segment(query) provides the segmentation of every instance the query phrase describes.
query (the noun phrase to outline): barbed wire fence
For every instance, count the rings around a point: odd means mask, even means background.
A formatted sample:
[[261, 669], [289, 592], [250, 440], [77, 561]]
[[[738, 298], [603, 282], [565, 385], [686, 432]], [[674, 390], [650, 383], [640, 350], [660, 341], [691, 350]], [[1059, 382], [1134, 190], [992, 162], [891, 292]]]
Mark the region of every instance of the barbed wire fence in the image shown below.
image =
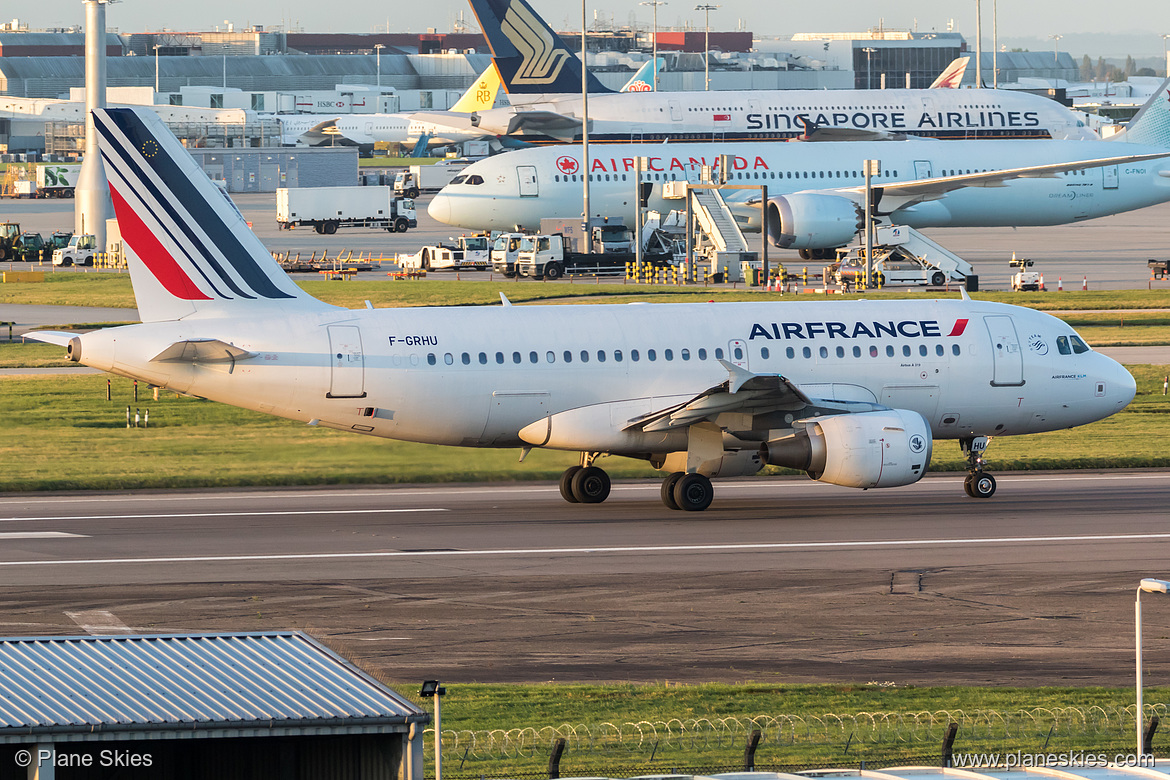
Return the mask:
[[[817, 756], [858, 754], [927, 755], [938, 749], [950, 724], [955, 723], [964, 749], [1069, 744], [1072, 739], [1080, 749], [1102, 744], [1122, 744], [1133, 732], [1135, 707], [1094, 707], [1042, 707], [1009, 711], [948, 709], [899, 712], [861, 712], [845, 714], [731, 716], [553, 725], [493, 730], [443, 730], [443, 762], [453, 770], [469, 763], [502, 762], [516, 768], [529, 764], [536, 770], [558, 740], [564, 740], [566, 754], [591, 764], [626, 765], [688, 759], [707, 765], [725, 764], [732, 751], [745, 749], [753, 732], [760, 731], [759, 746], [760, 754], [800, 752], [807, 763]], [[1144, 709], [1145, 717], [1166, 718], [1166, 704], [1149, 704]], [[541, 772], [512, 771], [509, 776], [541, 776]], [[703, 757], [723, 757], [722, 761], [703, 761]], [[433, 741], [433, 729], [427, 729], [428, 741]]]

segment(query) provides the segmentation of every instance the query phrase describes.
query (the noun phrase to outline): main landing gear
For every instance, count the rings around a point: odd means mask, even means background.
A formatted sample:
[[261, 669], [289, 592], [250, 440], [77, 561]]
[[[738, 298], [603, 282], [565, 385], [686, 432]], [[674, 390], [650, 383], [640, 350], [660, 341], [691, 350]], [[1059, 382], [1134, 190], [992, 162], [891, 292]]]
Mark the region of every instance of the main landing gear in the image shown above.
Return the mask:
[[561, 475], [559, 486], [562, 497], [571, 503], [594, 504], [604, 502], [610, 494], [611, 482], [609, 475], [602, 469], [592, 464], [602, 453], [582, 453], [582, 465], [572, 466]]
[[696, 511], [703, 511], [709, 507], [713, 499], [713, 488], [710, 479], [702, 474], [694, 473], [674, 472], [665, 478], [662, 484], [660, 496], [664, 505], [673, 510]]
[[964, 482], [964, 489], [968, 496], [975, 498], [990, 498], [996, 492], [996, 479], [991, 475], [983, 471], [984, 462], [983, 455], [989, 442], [989, 438], [983, 435], [978, 437], [960, 439], [960, 446], [967, 460], [969, 473]]

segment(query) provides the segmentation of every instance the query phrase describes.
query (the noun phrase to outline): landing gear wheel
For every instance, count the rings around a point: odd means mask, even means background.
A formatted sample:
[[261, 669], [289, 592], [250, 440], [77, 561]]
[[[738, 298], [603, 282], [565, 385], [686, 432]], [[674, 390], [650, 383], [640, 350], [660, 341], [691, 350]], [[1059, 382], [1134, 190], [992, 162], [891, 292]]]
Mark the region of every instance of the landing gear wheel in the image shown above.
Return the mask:
[[972, 489], [973, 474], [968, 474], [964, 480], [964, 490], [966, 494], [970, 497], [974, 498], [975, 496]]
[[970, 489], [971, 496], [977, 498], [989, 498], [994, 495], [996, 488], [996, 480], [992, 475], [982, 472], [976, 472], [969, 477]]
[[695, 473], [682, 475], [673, 489], [673, 498], [678, 507], [685, 511], [703, 511], [709, 507], [713, 499], [713, 489], [710, 479], [703, 475]]
[[575, 465], [565, 470], [560, 477], [559, 488], [561, 496], [569, 503], [579, 503], [578, 498], [573, 494], [572, 487], [572, 479], [583, 467], [579, 465]]
[[811, 250], [807, 249], [799, 249], [798, 252], [798, 256], [803, 260], [809, 260], [814, 259]]
[[591, 466], [582, 468], [571, 477], [571, 487], [572, 493], [579, 503], [588, 504], [594, 504], [604, 502], [610, 493], [611, 482], [607, 473], [601, 468]]
[[667, 476], [663, 481], [660, 493], [661, 499], [664, 505], [669, 509], [676, 510], [680, 509], [674, 498], [674, 491], [675, 487], [681, 478], [685, 476], [685, 472], [676, 472]]

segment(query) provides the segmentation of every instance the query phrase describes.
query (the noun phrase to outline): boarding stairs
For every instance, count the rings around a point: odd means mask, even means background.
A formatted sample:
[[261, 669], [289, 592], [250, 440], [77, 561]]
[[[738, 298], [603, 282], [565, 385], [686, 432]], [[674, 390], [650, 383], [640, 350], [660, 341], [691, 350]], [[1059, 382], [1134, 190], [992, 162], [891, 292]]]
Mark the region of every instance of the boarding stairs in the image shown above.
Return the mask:
[[903, 254], [913, 255], [926, 265], [942, 271], [949, 279], [958, 281], [974, 274], [974, 268], [965, 260], [913, 228], [902, 225], [883, 225], [876, 228], [874, 234], [874, 257], [878, 256], [880, 250], [887, 249], [892, 251], [896, 248]]
[[695, 205], [695, 217], [700, 227], [713, 246], [716, 252], [725, 252], [742, 253], [750, 251], [746, 240], [726, 203], [718, 191], [714, 189], [692, 189], [692, 201]]

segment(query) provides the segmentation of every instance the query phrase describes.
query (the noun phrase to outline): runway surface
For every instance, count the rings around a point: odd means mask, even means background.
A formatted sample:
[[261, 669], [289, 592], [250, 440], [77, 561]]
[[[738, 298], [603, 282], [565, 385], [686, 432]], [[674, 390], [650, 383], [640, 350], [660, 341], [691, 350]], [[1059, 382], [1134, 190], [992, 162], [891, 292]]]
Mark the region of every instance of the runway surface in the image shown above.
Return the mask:
[[[309, 629], [397, 680], [437, 675], [445, 681], [638, 680], [894, 681], [900, 684], [952, 683], [1125, 685], [1132, 673], [1132, 598], [1140, 577], [1165, 575], [1170, 546], [1170, 480], [1163, 471], [1001, 474], [998, 495], [985, 502], [963, 496], [960, 475], [933, 475], [911, 488], [862, 492], [792, 478], [720, 481], [713, 508], [701, 514], [670, 512], [658, 502], [656, 482], [619, 483], [607, 504], [568, 506], [550, 484], [416, 487], [0, 496], [0, 634]], [[1151, 681], [1170, 674], [1170, 606], [1147, 596], [1147, 673]]]

